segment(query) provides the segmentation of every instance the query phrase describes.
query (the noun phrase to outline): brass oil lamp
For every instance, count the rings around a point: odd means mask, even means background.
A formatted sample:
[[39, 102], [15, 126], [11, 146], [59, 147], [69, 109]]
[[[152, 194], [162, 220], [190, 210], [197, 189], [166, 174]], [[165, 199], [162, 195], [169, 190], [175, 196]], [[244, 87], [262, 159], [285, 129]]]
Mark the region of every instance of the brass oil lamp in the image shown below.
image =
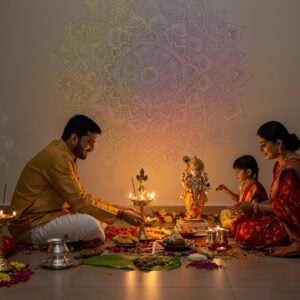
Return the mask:
[[[150, 203], [154, 200], [155, 196], [154, 192], [147, 192], [147, 191], [144, 186], [144, 182], [147, 181], [148, 177], [144, 172], [144, 170], [142, 167], [139, 174], [135, 176], [139, 183], [139, 187], [137, 193], [135, 191], [134, 184], [133, 182], [134, 194], [129, 193], [129, 197], [130, 201], [132, 201], [134, 206], [139, 206], [141, 215], [145, 222], [144, 207], [150, 205]], [[144, 223], [140, 225], [139, 230], [138, 237], [140, 241], [150, 240], [145, 231], [145, 223]]]

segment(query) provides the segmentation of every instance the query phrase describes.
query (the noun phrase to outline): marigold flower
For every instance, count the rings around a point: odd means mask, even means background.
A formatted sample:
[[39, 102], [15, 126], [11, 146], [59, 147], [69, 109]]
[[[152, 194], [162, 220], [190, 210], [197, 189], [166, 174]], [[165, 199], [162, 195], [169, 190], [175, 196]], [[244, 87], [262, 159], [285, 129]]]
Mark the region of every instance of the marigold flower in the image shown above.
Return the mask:
[[5, 282], [10, 281], [11, 278], [8, 274], [0, 272], [0, 281], [4, 281]]
[[168, 223], [174, 222], [173, 221], [173, 220], [172, 216], [167, 215], [167, 216], [164, 217], [165, 222]]
[[167, 213], [165, 209], [162, 209], [160, 212], [161, 217], [162, 216], [165, 216]]
[[15, 261], [13, 261], [9, 263], [17, 269], [20, 269], [25, 267], [26, 265], [23, 263]]

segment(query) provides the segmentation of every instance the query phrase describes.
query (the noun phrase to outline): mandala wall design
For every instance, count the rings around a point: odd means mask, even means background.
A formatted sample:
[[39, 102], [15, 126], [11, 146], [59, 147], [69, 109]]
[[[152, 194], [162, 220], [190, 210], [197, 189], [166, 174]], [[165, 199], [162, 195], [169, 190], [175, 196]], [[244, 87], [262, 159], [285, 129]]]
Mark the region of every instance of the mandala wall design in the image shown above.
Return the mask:
[[224, 128], [227, 121], [244, 113], [239, 100], [241, 87], [252, 76], [242, 62], [245, 55], [239, 48], [241, 28], [227, 22], [226, 11], [213, 10], [211, 0], [117, 0], [94, 0], [85, 3], [85, 18], [77, 22], [72, 22], [66, 25], [68, 41], [57, 53], [63, 68], [61, 73], [56, 75], [55, 82], [56, 86], [67, 98], [66, 110], [76, 113], [87, 113], [97, 120], [103, 129], [100, 159], [104, 162], [117, 156], [128, 166], [150, 165], [157, 168], [163, 163], [182, 164], [181, 157], [185, 154], [201, 154], [208, 143], [225, 142]]
[[2, 188], [2, 183], [5, 183], [5, 180], [8, 180], [7, 176], [9, 168], [12, 164], [10, 162], [14, 160], [16, 155], [18, 152], [16, 149], [14, 141], [10, 138], [8, 133], [7, 132], [7, 131], [9, 127], [10, 119], [9, 117], [2, 108], [0, 105], [0, 141], [1, 145], [0, 150], [0, 160], [1, 180], [0, 178], [1, 186], [1, 190]]

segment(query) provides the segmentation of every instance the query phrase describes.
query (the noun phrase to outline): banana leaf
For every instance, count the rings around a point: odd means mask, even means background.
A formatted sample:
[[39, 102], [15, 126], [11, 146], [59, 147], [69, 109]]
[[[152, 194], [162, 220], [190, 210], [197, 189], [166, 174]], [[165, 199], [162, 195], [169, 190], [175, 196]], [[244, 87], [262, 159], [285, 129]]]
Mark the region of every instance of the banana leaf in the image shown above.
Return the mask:
[[[89, 257], [83, 260], [85, 264], [90, 265], [108, 267], [120, 269], [136, 270], [135, 269], [148, 271], [155, 270], [170, 270], [181, 266], [181, 261], [179, 257], [164, 256], [160, 255], [146, 254], [126, 255], [108, 254], [106, 255], [104, 254], [100, 256], [95, 256]], [[141, 264], [135, 264], [136, 259], [149, 259], [154, 258], [160, 261], [162, 264], [150, 266], [146, 264], [145, 265]]]

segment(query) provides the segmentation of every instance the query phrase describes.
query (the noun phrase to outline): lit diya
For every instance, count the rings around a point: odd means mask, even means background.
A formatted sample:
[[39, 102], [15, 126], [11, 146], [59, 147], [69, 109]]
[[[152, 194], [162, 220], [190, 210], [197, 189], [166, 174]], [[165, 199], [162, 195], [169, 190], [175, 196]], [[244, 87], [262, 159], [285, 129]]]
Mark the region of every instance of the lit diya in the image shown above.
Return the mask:
[[[137, 193], [135, 190], [133, 179], [132, 180], [134, 194], [129, 193], [129, 197], [130, 201], [132, 201], [134, 206], [139, 206], [140, 208], [140, 213], [142, 217], [145, 221], [144, 211], [144, 207], [149, 205], [153, 201], [155, 197], [155, 193], [153, 192], [147, 192], [147, 191], [144, 186], [144, 182], [148, 179], [148, 175], [145, 175], [143, 167], [135, 178], [139, 181], [139, 187]], [[140, 225], [139, 229], [138, 238], [141, 241], [148, 240], [150, 239], [147, 235], [145, 231], [146, 222], [144, 222]]]

